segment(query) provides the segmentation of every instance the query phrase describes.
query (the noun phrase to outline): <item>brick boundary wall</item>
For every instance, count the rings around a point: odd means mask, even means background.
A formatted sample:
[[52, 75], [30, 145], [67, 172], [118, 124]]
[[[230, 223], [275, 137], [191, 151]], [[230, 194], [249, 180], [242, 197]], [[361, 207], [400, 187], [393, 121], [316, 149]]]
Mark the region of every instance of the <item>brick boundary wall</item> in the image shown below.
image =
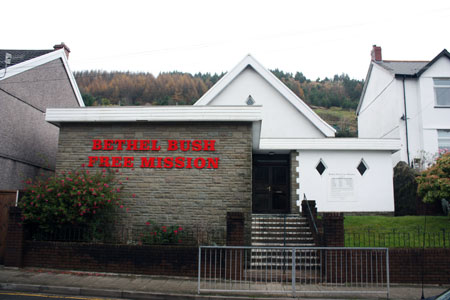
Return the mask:
[[344, 218], [343, 213], [336, 213], [323, 213], [322, 216], [323, 236], [322, 240], [323, 242], [323, 246], [328, 247], [345, 247], [344, 240]]
[[8, 227], [7, 231], [6, 240], [6, 247], [5, 252], [4, 265], [7, 266], [22, 267], [22, 262], [24, 246], [24, 231], [21, 225], [21, 218], [22, 216], [20, 208], [16, 207], [9, 207]]
[[29, 267], [38, 267], [89, 271], [123, 273], [131, 273], [151, 275], [188, 276], [194, 277], [197, 275], [198, 248], [193, 246], [155, 245], [148, 246], [126, 245], [93, 244], [75, 243], [26, 241], [24, 247], [24, 254], [23, 265]]
[[[5, 256], [5, 265], [16, 267], [40, 267], [91, 271], [176, 276], [197, 276], [198, 266], [198, 246], [157, 245], [149, 246], [54, 242], [24, 241], [24, 230], [20, 223], [20, 208], [10, 208], [7, 245]], [[450, 284], [450, 248], [430, 248], [426, 249], [410, 248], [394, 248], [389, 250], [390, 270], [390, 283], [421, 283], [422, 275], [422, 260], [424, 263], [424, 284]], [[230, 234], [227, 239], [229, 245], [240, 245], [243, 239], [244, 223], [245, 221], [240, 213], [229, 213], [227, 226]], [[325, 228], [343, 221], [342, 216], [338, 214], [330, 217], [333, 222], [328, 222], [324, 218]], [[328, 244], [332, 241], [329, 233]], [[336, 229], [335, 233], [341, 232]]]
[[424, 263], [424, 284], [437, 284], [450, 285], [450, 248], [427, 248], [423, 249], [417, 248], [412, 248], [408, 249], [402, 248], [393, 248], [389, 250], [390, 274], [391, 282], [396, 283], [421, 283], [422, 273], [422, 260]]

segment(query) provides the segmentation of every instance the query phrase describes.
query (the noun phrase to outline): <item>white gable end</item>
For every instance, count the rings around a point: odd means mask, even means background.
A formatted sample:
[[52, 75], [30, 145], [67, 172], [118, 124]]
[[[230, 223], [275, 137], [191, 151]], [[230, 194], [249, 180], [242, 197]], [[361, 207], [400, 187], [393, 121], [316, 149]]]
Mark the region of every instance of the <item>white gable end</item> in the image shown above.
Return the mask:
[[222, 90], [208, 105], [217, 105], [221, 106], [236, 105], [245, 105], [250, 94], [255, 102], [254, 105], [262, 105], [262, 119], [261, 138], [323, 138], [324, 134], [305, 117], [274, 88], [265, 80], [251, 67], [247, 67], [228, 85], [226, 89]]
[[225, 76], [200, 99], [193, 105], [220, 105], [224, 106], [233, 105], [247, 105], [247, 100], [250, 95], [255, 102], [254, 105], [261, 105], [263, 118], [261, 132], [261, 138], [313, 138], [334, 137], [335, 130], [316, 114], [300, 99], [291, 91], [269, 71], [263, 67], [252, 57], [248, 55], [231, 71]]

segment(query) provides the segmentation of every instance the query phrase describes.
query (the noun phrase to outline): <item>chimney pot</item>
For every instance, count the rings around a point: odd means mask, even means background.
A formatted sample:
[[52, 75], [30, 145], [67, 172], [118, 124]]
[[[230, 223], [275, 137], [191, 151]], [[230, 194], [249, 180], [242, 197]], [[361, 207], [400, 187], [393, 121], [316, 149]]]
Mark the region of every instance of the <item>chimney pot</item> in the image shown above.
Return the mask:
[[68, 46], [63, 42], [59, 43], [61, 44], [57, 44], [53, 46], [54, 50], [64, 49], [66, 57], [67, 57], [68, 60], [69, 56], [70, 51], [71, 52]]
[[382, 51], [380, 46], [374, 45], [373, 46], [371, 53], [371, 57], [372, 61], [382, 61]]

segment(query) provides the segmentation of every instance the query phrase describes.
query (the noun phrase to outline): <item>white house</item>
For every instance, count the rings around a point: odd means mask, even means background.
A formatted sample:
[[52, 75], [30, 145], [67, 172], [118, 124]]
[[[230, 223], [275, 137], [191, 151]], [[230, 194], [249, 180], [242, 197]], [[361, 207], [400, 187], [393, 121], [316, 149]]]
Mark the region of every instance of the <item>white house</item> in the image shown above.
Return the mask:
[[426, 166], [439, 151], [450, 148], [450, 53], [445, 49], [430, 61], [394, 61], [382, 59], [381, 47], [374, 45], [372, 51], [372, 58], [363, 90], [357, 110], [358, 120], [358, 134], [359, 138], [400, 139], [401, 143], [401, 151], [394, 154], [393, 161], [394, 166], [398, 161], [404, 161], [411, 165], [422, 167]]
[[[369, 212], [394, 212], [391, 156], [398, 148], [398, 140], [392, 139], [335, 138], [335, 130], [323, 120], [269, 71], [265, 68], [249, 54], [232, 70], [228, 73], [199, 100], [194, 105], [212, 105], [219, 106], [242, 105], [260, 105], [262, 109], [262, 121], [259, 147], [254, 151], [253, 164], [253, 208], [265, 212], [275, 211], [280, 208], [291, 211], [298, 209], [296, 205], [306, 195], [308, 199], [316, 199], [318, 211]], [[280, 167], [284, 164], [283, 157], [291, 171], [286, 176], [291, 178], [289, 185], [291, 201], [283, 200], [284, 190], [279, 187], [274, 188]], [[278, 203], [285, 201], [287, 206]]]

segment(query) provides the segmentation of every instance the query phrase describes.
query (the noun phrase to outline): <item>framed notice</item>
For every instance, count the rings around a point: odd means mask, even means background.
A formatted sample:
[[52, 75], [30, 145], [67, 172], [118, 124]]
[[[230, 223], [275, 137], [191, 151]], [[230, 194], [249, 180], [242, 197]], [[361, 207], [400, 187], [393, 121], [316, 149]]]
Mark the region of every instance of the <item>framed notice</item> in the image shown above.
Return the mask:
[[347, 202], [351, 201], [355, 201], [355, 178], [354, 174], [329, 174], [328, 189], [328, 201], [343, 201]]

